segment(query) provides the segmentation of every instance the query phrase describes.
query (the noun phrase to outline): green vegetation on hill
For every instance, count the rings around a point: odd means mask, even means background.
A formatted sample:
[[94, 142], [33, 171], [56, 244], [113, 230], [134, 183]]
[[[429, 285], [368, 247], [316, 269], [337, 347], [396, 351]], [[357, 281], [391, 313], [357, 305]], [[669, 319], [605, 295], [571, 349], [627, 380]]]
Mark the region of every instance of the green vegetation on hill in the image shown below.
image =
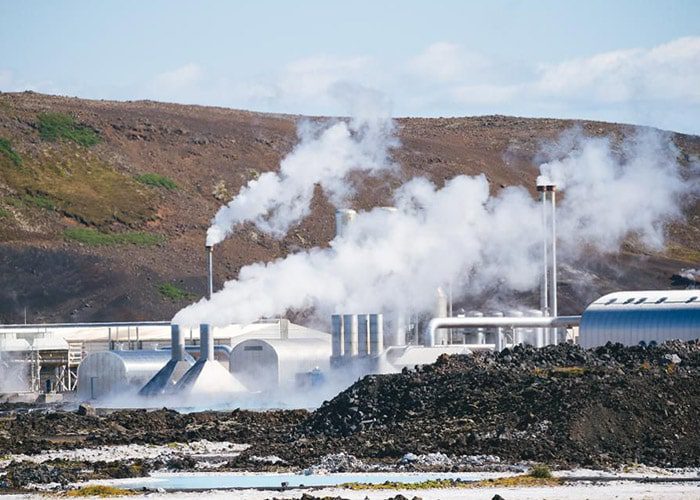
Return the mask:
[[54, 210], [55, 206], [52, 200], [46, 196], [42, 194], [27, 194], [22, 197], [22, 201], [29, 205], [35, 206], [43, 209], [50, 210]]
[[19, 166], [22, 164], [22, 159], [20, 155], [13, 149], [10, 141], [4, 138], [0, 138], [0, 155], [3, 155], [9, 159], [14, 165]]
[[173, 284], [169, 283], [165, 283], [158, 285], [157, 289], [163, 297], [171, 300], [175, 301], [194, 298], [194, 295]]
[[[74, 144], [64, 142], [55, 145], [45, 146], [40, 154], [24, 158], [21, 168], [0, 168], [0, 184], [4, 184], [16, 192], [25, 205], [34, 206], [55, 210], [88, 225], [103, 227], [118, 222], [134, 228], [155, 217], [156, 207], [153, 197], [141, 184], [128, 175], [115, 170], [106, 162], [100, 159], [92, 152]], [[35, 199], [39, 194], [46, 200]]]
[[55, 142], [61, 140], [71, 141], [85, 147], [90, 147], [100, 142], [101, 138], [93, 129], [87, 126], [76, 123], [73, 117], [67, 114], [50, 112], [52, 113], [42, 113], [38, 115], [38, 127], [40, 135], [44, 140]]
[[176, 183], [168, 177], [155, 173], [146, 173], [135, 177], [136, 180], [141, 183], [153, 187], [161, 187], [170, 190], [176, 190], [178, 187]]
[[105, 246], [112, 245], [131, 244], [139, 246], [152, 246], [163, 242], [164, 238], [160, 235], [146, 232], [132, 231], [120, 233], [107, 233], [89, 228], [69, 228], [64, 230], [64, 238], [91, 246]]

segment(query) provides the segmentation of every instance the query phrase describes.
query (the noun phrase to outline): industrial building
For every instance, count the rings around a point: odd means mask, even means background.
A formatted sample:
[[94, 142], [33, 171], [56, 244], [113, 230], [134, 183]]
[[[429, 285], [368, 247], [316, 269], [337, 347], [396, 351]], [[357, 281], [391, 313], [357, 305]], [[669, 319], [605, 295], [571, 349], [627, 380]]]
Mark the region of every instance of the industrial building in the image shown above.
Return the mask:
[[[196, 328], [184, 328], [166, 321], [127, 323], [24, 325], [0, 325], [0, 363], [8, 377], [0, 392], [65, 393], [77, 390], [78, 400], [94, 400], [122, 392], [144, 398], [201, 396], [205, 399], [224, 395], [232, 401], [247, 394], [264, 394], [301, 388], [306, 391], [329, 377], [349, 382], [366, 373], [388, 373], [435, 361], [441, 354], [468, 354], [481, 350], [500, 350], [522, 344], [542, 347], [567, 341], [591, 348], [611, 341], [629, 345], [654, 343], [672, 339], [690, 340], [700, 338], [700, 295], [697, 290], [614, 292], [591, 303], [580, 316], [560, 316], [557, 309], [556, 208], [556, 186], [542, 179], [537, 188], [541, 198], [543, 229], [543, 263], [539, 310], [513, 307], [498, 311], [460, 311], [453, 315], [451, 299], [440, 287], [435, 292], [435, 308], [431, 316], [415, 317], [405, 310], [339, 311], [330, 317], [329, 333], [293, 324], [285, 319], [268, 319], [249, 324], [213, 328], [205, 323]], [[336, 237], [341, 237], [351, 230], [357, 212], [346, 208], [336, 212]], [[213, 292], [213, 248], [207, 247], [209, 297]], [[384, 206], [389, 216], [397, 210]]]

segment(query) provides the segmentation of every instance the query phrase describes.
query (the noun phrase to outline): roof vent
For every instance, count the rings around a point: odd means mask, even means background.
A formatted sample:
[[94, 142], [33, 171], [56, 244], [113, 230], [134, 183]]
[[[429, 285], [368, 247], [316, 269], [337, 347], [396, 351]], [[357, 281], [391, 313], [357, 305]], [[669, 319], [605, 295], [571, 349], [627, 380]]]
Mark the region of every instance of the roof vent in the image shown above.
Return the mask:
[[665, 302], [668, 298], [669, 297], [662, 297], [655, 302], [658, 304], [660, 304]]
[[695, 302], [698, 298], [698, 296], [692, 296], [694, 297], [690, 297], [686, 302], [687, 303]]
[[605, 304], [606, 305], [610, 305], [616, 302], [617, 299], [616, 298], [612, 298], [608, 300]]
[[625, 300], [623, 304], [628, 304], [632, 303], [635, 299], [634, 298], [630, 298], [626, 300]]
[[645, 299], [644, 297], [639, 299], [634, 303], [637, 304], [641, 304], [645, 302], [646, 301], [646, 297]]

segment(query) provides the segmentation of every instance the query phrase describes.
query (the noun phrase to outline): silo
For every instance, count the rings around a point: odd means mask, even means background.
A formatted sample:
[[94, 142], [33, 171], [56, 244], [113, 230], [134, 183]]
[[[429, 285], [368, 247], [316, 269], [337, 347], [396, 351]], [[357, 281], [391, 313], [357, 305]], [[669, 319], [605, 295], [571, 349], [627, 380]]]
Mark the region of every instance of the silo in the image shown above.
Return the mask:
[[369, 314], [357, 314], [358, 328], [358, 355], [362, 357], [369, 355]]
[[343, 321], [344, 343], [344, 357], [354, 357], [358, 355], [358, 317], [354, 314], [343, 314]]
[[333, 359], [338, 359], [342, 357], [344, 352], [344, 344], [343, 321], [342, 315], [334, 314], [331, 318], [332, 353], [331, 355]]
[[383, 326], [383, 314], [370, 314], [369, 317], [370, 341], [370, 355], [376, 356], [384, 351], [384, 345], [383, 341], [384, 337]]
[[335, 223], [336, 227], [335, 238], [342, 237], [346, 234], [348, 226], [350, 225], [357, 215], [356, 211], [352, 209], [337, 209], [335, 213]]

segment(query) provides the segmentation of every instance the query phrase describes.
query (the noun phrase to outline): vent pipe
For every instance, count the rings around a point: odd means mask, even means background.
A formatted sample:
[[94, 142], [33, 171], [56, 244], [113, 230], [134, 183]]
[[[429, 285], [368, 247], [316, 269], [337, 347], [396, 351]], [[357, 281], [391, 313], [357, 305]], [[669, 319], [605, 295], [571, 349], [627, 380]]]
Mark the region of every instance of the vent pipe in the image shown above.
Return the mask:
[[208, 286], [207, 291], [208, 289], [207, 298], [210, 300], [213, 294], [213, 246], [207, 245], [205, 247], [207, 255], [207, 266]]
[[186, 373], [193, 364], [193, 360], [186, 352], [184, 338], [180, 329], [179, 325], [171, 324], [171, 358], [148, 382], [138, 393], [142, 396], [153, 396], [166, 393], [172, 390], [181, 377]]
[[542, 205], [543, 243], [543, 272], [541, 290], [541, 310], [543, 315], [547, 317], [558, 315], [557, 292], [557, 266], [556, 243], [556, 185], [548, 179], [541, 176], [537, 182], [537, 190], [540, 194]]
[[209, 324], [200, 324], [200, 360], [214, 360], [214, 340], [211, 328]]
[[335, 237], [342, 237], [346, 232], [348, 227], [356, 217], [357, 213], [354, 209], [337, 209], [335, 213]]

